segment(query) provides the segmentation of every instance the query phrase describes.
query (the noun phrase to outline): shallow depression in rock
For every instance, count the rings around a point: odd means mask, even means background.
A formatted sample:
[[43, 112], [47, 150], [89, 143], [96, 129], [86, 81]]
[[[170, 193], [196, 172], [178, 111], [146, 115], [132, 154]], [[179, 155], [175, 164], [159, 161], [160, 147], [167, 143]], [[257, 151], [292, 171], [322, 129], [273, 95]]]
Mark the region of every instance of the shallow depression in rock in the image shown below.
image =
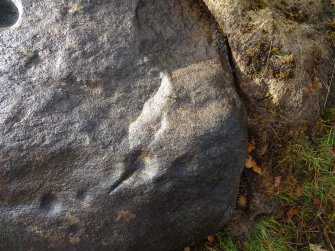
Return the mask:
[[0, 28], [10, 27], [14, 25], [18, 21], [19, 17], [19, 10], [18, 8], [12, 1], [8, 0], [1, 0], [0, 3]]

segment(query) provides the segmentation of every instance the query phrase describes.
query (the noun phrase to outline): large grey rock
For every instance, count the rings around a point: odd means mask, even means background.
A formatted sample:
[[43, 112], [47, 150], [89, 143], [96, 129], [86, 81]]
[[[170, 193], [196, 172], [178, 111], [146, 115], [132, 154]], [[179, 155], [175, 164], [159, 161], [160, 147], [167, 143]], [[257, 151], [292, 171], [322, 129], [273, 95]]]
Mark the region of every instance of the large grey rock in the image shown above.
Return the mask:
[[1, 53], [0, 72], [0, 250], [115, 250], [170, 250], [179, 249], [219, 229], [229, 217], [235, 204], [239, 180], [246, 154], [246, 124], [243, 106], [235, 91], [231, 71], [223, 47], [218, 51], [217, 44], [223, 45], [219, 37], [212, 34], [210, 22], [197, 2], [184, 0], [86, 0], [78, 1], [24, 0], [16, 1], [12, 11], [8, 0], [6, 9], [0, 10], [7, 15], [0, 19], [0, 49]]

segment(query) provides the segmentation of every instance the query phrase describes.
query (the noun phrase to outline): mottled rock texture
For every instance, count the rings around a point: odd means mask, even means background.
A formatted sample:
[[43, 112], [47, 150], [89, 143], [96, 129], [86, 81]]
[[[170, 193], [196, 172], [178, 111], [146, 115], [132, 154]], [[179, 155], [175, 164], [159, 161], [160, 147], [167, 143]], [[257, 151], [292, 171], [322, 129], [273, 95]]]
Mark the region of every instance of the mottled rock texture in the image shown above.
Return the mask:
[[322, 113], [327, 103], [332, 102], [330, 92], [334, 80], [335, 36], [334, 27], [335, 7], [330, 0], [297, 0], [203, 0], [206, 4], [228, 38], [236, 68], [236, 73], [241, 92], [245, 97], [248, 108], [249, 128], [260, 140], [269, 141], [284, 137], [291, 128], [313, 126]]
[[218, 230], [229, 217], [234, 207], [240, 177], [246, 154], [246, 124], [243, 106], [235, 90], [233, 75], [222, 36], [212, 32], [212, 22], [199, 2], [188, 0], [81, 0], [75, 1], [17, 0], [13, 2], [6, 0], [0, 6], [0, 84], [0, 250], [177, 250]]

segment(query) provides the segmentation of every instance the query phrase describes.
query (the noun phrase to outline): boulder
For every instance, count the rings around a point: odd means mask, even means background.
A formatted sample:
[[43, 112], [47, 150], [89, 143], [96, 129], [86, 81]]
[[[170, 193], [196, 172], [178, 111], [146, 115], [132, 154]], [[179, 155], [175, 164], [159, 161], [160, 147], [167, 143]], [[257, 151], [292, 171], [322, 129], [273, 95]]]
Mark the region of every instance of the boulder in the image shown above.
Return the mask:
[[235, 89], [232, 71], [224, 38], [215, 31], [213, 21], [200, 2], [188, 0], [100, 0], [96, 1], [4, 0], [0, 8], [0, 56], [0, 234], [0, 250], [178, 250], [218, 230], [229, 218], [234, 208], [241, 174], [246, 157], [247, 133], [244, 107]]

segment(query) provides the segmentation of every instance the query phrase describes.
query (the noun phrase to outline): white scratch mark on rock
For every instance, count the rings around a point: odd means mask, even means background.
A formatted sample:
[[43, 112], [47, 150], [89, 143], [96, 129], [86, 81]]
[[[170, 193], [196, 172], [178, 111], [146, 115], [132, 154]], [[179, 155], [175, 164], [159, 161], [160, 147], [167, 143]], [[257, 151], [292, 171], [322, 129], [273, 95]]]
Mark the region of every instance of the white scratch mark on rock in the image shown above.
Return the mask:
[[159, 161], [156, 156], [152, 156], [154, 157], [148, 157], [144, 159], [145, 164], [146, 168], [144, 169], [140, 175], [141, 175], [142, 179], [143, 179], [150, 182], [151, 181], [157, 176], [159, 168]]
[[162, 118], [159, 130], [157, 131], [155, 135], [154, 142], [158, 140], [159, 140], [159, 139], [167, 129], [169, 126], [169, 124], [166, 114], [164, 114], [163, 113]]
[[[130, 150], [140, 145], [144, 145], [147, 146], [153, 140], [158, 139], [158, 138], [168, 126], [168, 121], [166, 117], [163, 113], [166, 104], [172, 91], [171, 79], [168, 73], [161, 73], [161, 85], [156, 94], [145, 103], [142, 112], [138, 118], [134, 122], [130, 124], [129, 129], [129, 140]], [[154, 139], [151, 138], [154, 137]]]

